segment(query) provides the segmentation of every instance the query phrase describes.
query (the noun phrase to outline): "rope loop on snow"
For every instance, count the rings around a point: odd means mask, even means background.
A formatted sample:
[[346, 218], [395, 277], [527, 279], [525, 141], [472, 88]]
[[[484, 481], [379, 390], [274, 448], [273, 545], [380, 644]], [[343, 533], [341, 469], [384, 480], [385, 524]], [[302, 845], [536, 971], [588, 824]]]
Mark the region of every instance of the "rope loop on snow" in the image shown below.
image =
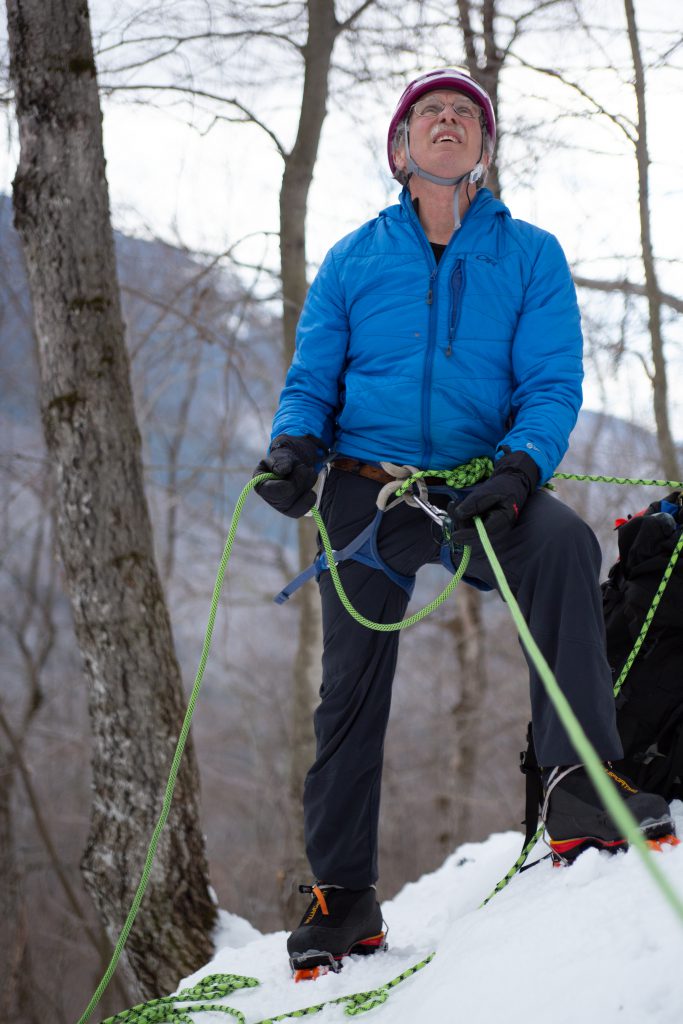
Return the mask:
[[[104, 1020], [101, 1024], [195, 1024], [189, 1015], [204, 1012], [221, 1013], [232, 1017], [240, 1024], [246, 1024], [246, 1017], [242, 1011], [220, 1003], [190, 1003], [194, 999], [209, 1000], [223, 999], [240, 990], [257, 987], [261, 984], [257, 978], [231, 974], [214, 974], [202, 978], [197, 984], [174, 995], [151, 1000], [128, 1009]], [[256, 1024], [272, 1024], [291, 1019], [297, 1019], [316, 1014], [327, 1006], [342, 1005], [346, 1016], [355, 1016], [368, 1011], [386, 1002], [392, 989], [427, 965], [435, 957], [433, 953], [377, 989], [343, 996], [304, 1008], [261, 1020]]]
[[195, 999], [206, 1000], [216, 1000], [225, 998], [234, 992], [246, 988], [253, 988], [259, 986], [259, 981], [254, 978], [231, 974], [214, 974], [203, 978], [191, 988], [184, 989], [175, 995], [154, 999], [121, 1012], [104, 1020], [101, 1024], [172, 1024], [179, 1022], [194, 1024], [188, 1013], [210, 1012], [218, 1012], [232, 1016], [241, 1024], [247, 1024], [242, 1012], [220, 1004], [196, 1003], [190, 1006], [177, 1006], [176, 1003], [185, 1003]]

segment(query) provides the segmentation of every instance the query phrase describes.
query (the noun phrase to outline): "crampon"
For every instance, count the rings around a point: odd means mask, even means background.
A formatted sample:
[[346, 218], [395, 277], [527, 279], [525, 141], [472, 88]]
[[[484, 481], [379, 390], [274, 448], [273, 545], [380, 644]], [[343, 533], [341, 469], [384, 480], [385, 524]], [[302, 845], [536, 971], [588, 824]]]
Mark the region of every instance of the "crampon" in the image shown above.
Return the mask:
[[[580, 837], [582, 838], [555, 841], [549, 840], [554, 867], [563, 867], [572, 864], [580, 854], [589, 848], [595, 848], [611, 853], [628, 850], [628, 840], [620, 839], [609, 841], [593, 837]], [[649, 834], [647, 829], [643, 829], [643, 834], [648, 846], [656, 852], [662, 852], [663, 847], [680, 845], [681, 841], [673, 832], [666, 832], [662, 834]]]
[[341, 971], [346, 957], [353, 955], [368, 955], [387, 950], [386, 934], [382, 932], [377, 935], [357, 942], [345, 953], [339, 956], [334, 956], [328, 952], [316, 950], [309, 950], [303, 953], [290, 957], [290, 964], [295, 982], [307, 980], [314, 980], [331, 972], [337, 973]]

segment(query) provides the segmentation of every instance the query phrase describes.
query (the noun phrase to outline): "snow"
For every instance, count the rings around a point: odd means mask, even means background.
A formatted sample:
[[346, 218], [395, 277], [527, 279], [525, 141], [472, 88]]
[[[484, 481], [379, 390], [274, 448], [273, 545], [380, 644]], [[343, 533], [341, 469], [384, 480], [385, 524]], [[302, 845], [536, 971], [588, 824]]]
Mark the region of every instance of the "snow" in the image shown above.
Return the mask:
[[[484, 908], [478, 907], [519, 855], [522, 836], [511, 831], [459, 847], [437, 871], [407, 886], [391, 901], [382, 904], [389, 931], [389, 951], [374, 956], [349, 958], [340, 974], [329, 974], [313, 982], [293, 983], [285, 950], [286, 932], [262, 935], [237, 916], [221, 912], [216, 955], [205, 967], [181, 983], [180, 989], [211, 973], [242, 974], [260, 979], [259, 987], [234, 993], [223, 1002], [243, 1012], [248, 1024], [355, 993], [378, 989], [436, 950], [433, 961], [390, 991], [387, 1001], [360, 1016], [370, 1024], [450, 1024], [451, 1020], [471, 1024], [535, 1024], [543, 1019], [556, 1024], [670, 1024], [683, 1018], [683, 986], [680, 975], [683, 949], [683, 924], [670, 908], [634, 850], [613, 856], [588, 850], [570, 869], [555, 870], [547, 860], [518, 876]], [[677, 891], [683, 896], [683, 844], [652, 855]], [[323, 1024], [346, 1021], [343, 1005], [327, 1005], [314, 1019]], [[683, 835], [683, 802], [672, 804], [679, 835]], [[220, 1016], [207, 1013], [195, 1018], [208, 1024]]]

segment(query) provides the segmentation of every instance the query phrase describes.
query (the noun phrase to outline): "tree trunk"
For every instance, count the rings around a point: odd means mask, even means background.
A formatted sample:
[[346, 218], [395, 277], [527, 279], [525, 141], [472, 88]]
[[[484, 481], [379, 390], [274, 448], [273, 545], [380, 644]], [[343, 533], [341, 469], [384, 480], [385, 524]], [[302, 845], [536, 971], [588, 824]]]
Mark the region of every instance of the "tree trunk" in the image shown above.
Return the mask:
[[[481, 15], [483, 20], [481, 46], [481, 56], [477, 54], [476, 33], [472, 24], [472, 17], [475, 7], [471, 0], [458, 0], [458, 20], [462, 32], [466, 59], [466, 65], [471, 75], [481, 83], [490, 96], [496, 119], [498, 124], [498, 85], [504, 57], [496, 43], [494, 31], [494, 21], [496, 14], [496, 0], [483, 0]], [[500, 198], [500, 183], [495, 158], [489, 169], [486, 185], [496, 197]], [[497, 136], [501, 135], [497, 127]]]
[[452, 636], [459, 672], [457, 677], [459, 685], [448, 716], [444, 716], [441, 742], [443, 749], [438, 758], [438, 780], [436, 786], [435, 805], [438, 815], [437, 839], [441, 856], [447, 856], [459, 844], [471, 838], [479, 750], [481, 745], [483, 710], [487, 694], [489, 681], [486, 666], [486, 641], [481, 604], [481, 592], [463, 584], [459, 590], [453, 617], [448, 620], [446, 627]]
[[27, 933], [23, 899], [22, 881], [16, 858], [11, 807], [11, 797], [14, 774], [11, 754], [1, 743], [0, 748], [0, 947], [2, 951], [0, 958], [0, 1019], [9, 1022], [18, 1020], [21, 992], [22, 966], [25, 956]]
[[[331, 55], [338, 29], [334, 9], [334, 0], [308, 0], [309, 21], [307, 42], [304, 48], [305, 70], [302, 100], [297, 136], [293, 149], [286, 159], [280, 195], [280, 233], [283, 322], [284, 361], [288, 367], [294, 352], [296, 327], [308, 288], [305, 237], [307, 202], [325, 116]], [[297, 654], [295, 660], [291, 707], [292, 711], [290, 781], [291, 820], [293, 824], [291, 858], [284, 867], [283, 914], [289, 923], [296, 916], [299, 900], [294, 882], [307, 878], [310, 870], [304, 854], [301, 797], [305, 774], [313, 759], [314, 747], [310, 720], [320, 682], [321, 616], [319, 597], [313, 587], [304, 587], [299, 596], [300, 619]], [[299, 558], [301, 569], [311, 564], [316, 554], [316, 536], [310, 520], [305, 518], [298, 523]]]
[[649, 163], [645, 93], [645, 77], [637, 30], [633, 0], [625, 0], [625, 9], [635, 77], [634, 83], [637, 105], [637, 138], [635, 143], [637, 164], [641, 247], [645, 278], [653, 368], [652, 382], [655, 423], [664, 472], [671, 479], [679, 479], [678, 460], [670, 424], [668, 404], [668, 387], [661, 319], [662, 300], [658, 282], [651, 235], [651, 221], [649, 205]]
[[[154, 559], [151, 526], [143, 487], [140, 449], [120, 307], [102, 144], [101, 117], [86, 0], [8, 0], [10, 58], [22, 152], [14, 184], [15, 221], [24, 248], [39, 348], [42, 420], [47, 447], [56, 472], [59, 548], [88, 686], [93, 738], [93, 802], [91, 828], [83, 863], [84, 878], [112, 941], [117, 937], [137, 886], [149, 838], [159, 813], [164, 787], [183, 714], [182, 686], [165, 602]], [[174, 988], [179, 978], [204, 964], [213, 950], [209, 934], [215, 919], [198, 811], [198, 775], [192, 747], [188, 745], [169, 821], [159, 847], [147, 894], [128, 942], [126, 960], [135, 994], [145, 998]]]

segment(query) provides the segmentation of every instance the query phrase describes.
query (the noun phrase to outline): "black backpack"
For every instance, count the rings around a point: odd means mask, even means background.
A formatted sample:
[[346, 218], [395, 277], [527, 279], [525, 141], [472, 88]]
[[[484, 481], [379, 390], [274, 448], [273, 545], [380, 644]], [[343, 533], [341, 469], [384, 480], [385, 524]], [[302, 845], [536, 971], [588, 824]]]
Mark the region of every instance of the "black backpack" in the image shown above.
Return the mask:
[[[683, 554], [678, 560], [667, 583], [642, 646], [617, 695], [617, 722], [625, 754], [618, 767], [644, 790], [661, 794], [668, 800], [683, 799]], [[619, 559], [611, 568], [602, 589], [608, 660], [616, 682], [639, 634], [683, 529], [683, 492], [677, 491], [617, 525]]]

